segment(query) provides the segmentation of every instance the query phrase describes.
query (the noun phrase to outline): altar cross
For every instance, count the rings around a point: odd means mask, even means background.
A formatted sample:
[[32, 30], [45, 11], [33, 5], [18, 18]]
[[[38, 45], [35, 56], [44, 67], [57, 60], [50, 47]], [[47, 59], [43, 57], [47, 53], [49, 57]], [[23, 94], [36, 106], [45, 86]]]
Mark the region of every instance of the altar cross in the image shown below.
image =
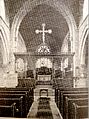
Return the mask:
[[34, 31], [37, 33], [35, 34], [42, 33], [42, 38], [44, 44], [45, 42], [45, 33], [47, 33], [51, 34], [52, 32], [52, 30], [51, 29], [47, 30], [45, 30], [45, 23], [43, 23], [42, 26], [42, 30], [38, 30]]

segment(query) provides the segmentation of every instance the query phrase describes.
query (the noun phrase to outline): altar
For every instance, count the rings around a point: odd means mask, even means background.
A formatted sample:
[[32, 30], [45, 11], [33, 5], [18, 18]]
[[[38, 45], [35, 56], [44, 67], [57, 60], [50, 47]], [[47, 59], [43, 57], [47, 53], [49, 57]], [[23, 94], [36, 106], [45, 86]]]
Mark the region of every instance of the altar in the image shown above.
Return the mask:
[[38, 75], [38, 76], [37, 80], [40, 81], [51, 81], [51, 75]]

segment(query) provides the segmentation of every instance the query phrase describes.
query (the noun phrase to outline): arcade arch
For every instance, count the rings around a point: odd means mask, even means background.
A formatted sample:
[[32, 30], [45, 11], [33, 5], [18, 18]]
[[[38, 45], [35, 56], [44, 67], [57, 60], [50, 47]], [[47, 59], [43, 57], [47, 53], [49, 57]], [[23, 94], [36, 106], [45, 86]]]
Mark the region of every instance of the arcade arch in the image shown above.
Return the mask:
[[84, 0], [83, 9], [83, 20], [86, 18], [89, 13], [88, 12], [88, 0]]
[[6, 44], [6, 36], [4, 31], [2, 27], [0, 25], [0, 40], [1, 52], [3, 61], [3, 65], [6, 65], [8, 62], [8, 55], [7, 50], [8, 52]]

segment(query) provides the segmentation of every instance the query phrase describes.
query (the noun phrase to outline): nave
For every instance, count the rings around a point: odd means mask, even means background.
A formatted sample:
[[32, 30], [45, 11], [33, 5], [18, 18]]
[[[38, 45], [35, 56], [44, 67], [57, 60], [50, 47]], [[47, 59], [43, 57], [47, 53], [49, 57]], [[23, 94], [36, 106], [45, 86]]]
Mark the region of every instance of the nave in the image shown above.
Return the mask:
[[0, 119], [45, 119], [89, 119], [88, 110], [89, 109], [88, 102], [88, 87], [89, 79], [88, 66], [89, 62], [88, 57], [88, 41], [89, 27], [88, 23], [89, 19], [88, 4], [88, 0], [0, 0]]
[[[42, 85], [42, 83], [41, 81], [41, 85], [35, 85], [35, 89], [34, 87], [30, 87], [28, 88], [19, 86], [15, 88], [0, 88], [0, 117], [8, 117], [20, 118], [39, 119], [87, 119], [88, 117], [88, 88], [62, 88], [58, 87], [53, 88], [51, 84]], [[37, 93], [38, 91], [36, 90], [39, 90], [39, 93]], [[30, 83], [32, 83], [31, 81]]]

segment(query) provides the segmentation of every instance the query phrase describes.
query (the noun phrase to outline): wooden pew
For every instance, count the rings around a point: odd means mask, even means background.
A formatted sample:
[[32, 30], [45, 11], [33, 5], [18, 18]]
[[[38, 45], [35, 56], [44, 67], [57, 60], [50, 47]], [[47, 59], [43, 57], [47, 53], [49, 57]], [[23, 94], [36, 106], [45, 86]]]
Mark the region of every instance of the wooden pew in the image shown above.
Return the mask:
[[58, 106], [60, 110], [61, 110], [61, 109], [63, 106], [63, 95], [66, 94], [81, 94], [85, 93], [88, 94], [88, 92], [86, 91], [63, 91], [61, 92], [60, 93], [59, 100], [58, 104], [60, 104]]
[[17, 87], [15, 88], [0, 88], [0, 91], [27, 91], [31, 92], [32, 91], [33, 93], [33, 88], [31, 87], [32, 88], [21, 87]]
[[26, 107], [28, 105], [29, 97], [29, 92], [27, 91], [14, 91], [10, 90], [12, 91], [0, 91], [0, 95], [4, 94], [2, 95], [6, 94], [10, 94], [8, 95], [13, 94], [19, 94], [23, 95], [24, 93], [26, 100]]
[[[17, 108], [22, 111], [20, 112], [24, 114], [23, 115], [25, 118], [28, 112], [27, 113], [26, 100], [25, 94], [2, 94], [4, 93], [0, 94], [0, 98], [11, 98], [11, 102], [13, 100], [14, 102], [14, 98], [16, 98], [20, 99], [20, 97], [23, 97], [22, 100], [17, 101], [17, 102], [16, 105], [17, 103]], [[21, 110], [21, 108], [22, 108], [22, 109]]]
[[22, 88], [18, 87], [16, 88], [0, 88], [0, 92], [3, 91], [25, 91], [29, 92], [29, 102], [31, 103], [30, 105], [31, 107], [31, 105], [34, 100], [34, 89], [32, 88], [28, 88], [24, 87]]
[[60, 110], [63, 117], [63, 109], [65, 97], [74, 98], [88, 98], [88, 93], [80, 93], [82, 94], [78, 93], [74, 93], [76, 94], [73, 93], [71, 94], [63, 94], [63, 96], [61, 100], [61, 109]]
[[72, 119], [83, 119], [88, 118], [88, 105], [82, 105], [81, 107], [81, 105], [77, 103], [78, 104], [74, 103], [73, 102], [74, 110], [74, 114], [73, 118], [69, 118]]
[[24, 88], [18, 87], [16, 88], [0, 88], [0, 97], [3, 98], [20, 98], [18, 97], [23, 96], [23, 109], [25, 113], [25, 118], [33, 102], [34, 98], [34, 92], [33, 88], [29, 88], [23, 87]]
[[60, 100], [60, 90], [59, 89], [55, 89], [55, 101], [58, 108], [59, 108]]
[[16, 87], [24, 87], [22, 88], [26, 87], [29, 88], [30, 87], [35, 88], [35, 79], [33, 78], [24, 78], [22, 79], [18, 79], [18, 86]]
[[12, 91], [5, 90], [7, 91], [0, 91], [0, 94], [23, 94], [21, 95], [25, 94], [25, 104], [27, 108], [26, 107], [27, 111], [25, 112], [28, 112], [32, 104], [34, 99], [32, 98], [34, 97], [29, 94], [29, 91], [16, 91], [10, 90]]
[[88, 88], [61, 88], [59, 89], [55, 89], [55, 101], [57, 105], [58, 109], [60, 106], [60, 98], [62, 94], [62, 93], [71, 91], [71, 93], [74, 92], [79, 92], [77, 93], [82, 92], [86, 92], [87, 93], [88, 92]]
[[34, 93], [34, 89], [32, 88], [21, 87], [17, 87], [15, 88], [0, 88], [0, 91], [29, 91], [29, 95], [32, 95], [33, 97]]
[[63, 118], [65, 119], [74, 118], [69, 116], [74, 114], [71, 112], [73, 112], [72, 109], [73, 105], [72, 107], [73, 103], [79, 103], [82, 107], [82, 104], [84, 104], [88, 105], [88, 98], [71, 98], [65, 97], [64, 103], [63, 114]]
[[[22, 104], [23, 96], [21, 96], [20, 98], [0, 98], [0, 110], [2, 110], [1, 112], [2, 112], [0, 116], [2, 116], [3, 115], [4, 116], [4, 114], [6, 113], [6, 115], [8, 115], [9, 116], [7, 112], [5, 112], [7, 110], [7, 108], [12, 109], [12, 113], [14, 109], [14, 113], [11, 114], [12, 115], [13, 114], [14, 117], [23, 117], [24, 116], [24, 112], [23, 112], [23, 104]], [[16, 104], [14, 105], [14, 108], [12, 104]], [[2, 109], [3, 109], [3, 110]], [[9, 113], [10, 113], [10, 112]]]
[[86, 91], [78, 91], [74, 90], [76, 91], [61, 91], [60, 93], [60, 97], [59, 95], [60, 100], [59, 105], [63, 99], [63, 95], [66, 94], [81, 94], [85, 93], [88, 94], [88, 92]]
[[7, 117], [15, 117], [15, 113], [16, 109], [15, 110], [16, 104], [17, 103], [12, 103], [14, 104], [8, 105], [4, 104], [6, 105], [0, 105], [0, 117], [4, 117], [2, 116]]

